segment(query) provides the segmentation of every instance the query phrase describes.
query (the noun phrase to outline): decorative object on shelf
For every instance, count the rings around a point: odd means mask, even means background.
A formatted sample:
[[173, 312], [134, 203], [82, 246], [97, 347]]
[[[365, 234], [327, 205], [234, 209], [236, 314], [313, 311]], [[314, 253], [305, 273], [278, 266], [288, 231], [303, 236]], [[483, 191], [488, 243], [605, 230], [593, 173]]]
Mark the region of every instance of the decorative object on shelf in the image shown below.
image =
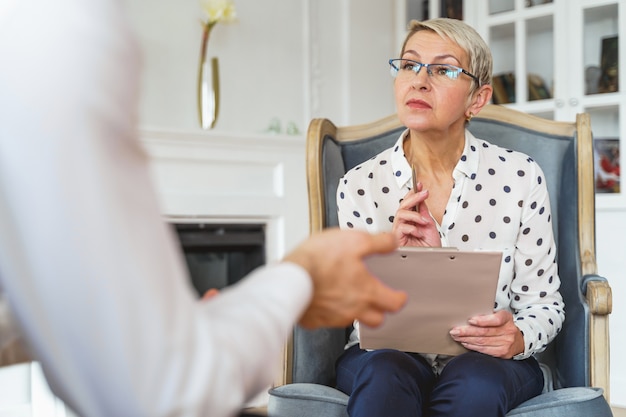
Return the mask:
[[546, 85], [542, 77], [536, 74], [528, 74], [528, 101], [548, 99], [552, 97], [552, 95], [550, 91]]
[[594, 165], [595, 171], [596, 193], [620, 193], [620, 159], [619, 138], [594, 138], [595, 161]]
[[606, 37], [602, 39], [601, 58], [601, 62], [600, 66], [602, 71], [599, 86], [599, 93], [616, 92], [619, 90], [618, 83], [618, 73], [619, 69], [618, 52], [618, 36], [612, 36], [610, 37]]
[[300, 131], [297, 126], [295, 122], [291, 121], [287, 123], [286, 128], [286, 134], [289, 135], [296, 135], [300, 134]]
[[207, 63], [207, 49], [210, 33], [217, 23], [222, 22], [230, 22], [234, 21], [236, 14], [234, 4], [232, 0], [201, 0], [200, 3], [206, 17], [203, 23], [203, 31], [198, 69], [197, 90], [197, 106], [200, 125], [203, 129], [211, 129], [215, 126], [219, 112], [219, 101], [220, 97], [219, 80], [219, 62], [217, 57], [212, 57]]
[[269, 124], [264, 133], [275, 134], [282, 134], [282, 133], [289, 135], [299, 135], [300, 131], [297, 126], [295, 122], [289, 121], [286, 125], [284, 132], [282, 128], [282, 124], [279, 118], [276, 117], [271, 119]]
[[280, 134], [281, 132], [281, 123], [279, 119], [277, 118], [272, 118], [266, 130], [267, 133], [276, 134]]
[[[492, 98], [493, 104], [499, 104], [516, 103], [516, 87], [515, 74], [511, 72], [506, 73], [498, 74], [493, 76], [492, 81], [493, 93]], [[528, 101], [541, 100], [552, 98], [552, 94], [550, 90], [547, 86], [543, 78], [537, 74], [530, 73], [527, 78], [528, 94]]]
[[602, 73], [600, 67], [594, 65], [590, 65], [585, 68], [585, 94], [589, 95], [591, 94], [595, 94], [599, 93], [599, 83]]

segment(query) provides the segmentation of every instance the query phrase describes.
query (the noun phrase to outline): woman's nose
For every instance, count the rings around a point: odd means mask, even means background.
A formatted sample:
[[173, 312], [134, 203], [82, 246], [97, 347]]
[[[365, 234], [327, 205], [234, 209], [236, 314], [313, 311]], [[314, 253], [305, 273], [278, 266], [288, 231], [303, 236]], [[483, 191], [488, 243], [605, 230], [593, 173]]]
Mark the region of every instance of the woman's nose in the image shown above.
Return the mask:
[[423, 66], [414, 76], [412, 80], [412, 86], [415, 88], [421, 88], [426, 86], [430, 86], [432, 78], [429, 73], [429, 69]]

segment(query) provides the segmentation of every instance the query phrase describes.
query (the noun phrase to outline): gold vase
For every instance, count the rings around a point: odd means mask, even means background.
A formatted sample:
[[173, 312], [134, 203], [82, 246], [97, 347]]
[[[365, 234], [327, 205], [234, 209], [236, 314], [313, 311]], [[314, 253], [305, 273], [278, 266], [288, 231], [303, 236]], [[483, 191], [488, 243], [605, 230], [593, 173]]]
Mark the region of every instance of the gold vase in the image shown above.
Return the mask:
[[198, 68], [197, 93], [197, 107], [200, 126], [204, 129], [213, 129], [216, 123], [219, 113], [220, 90], [219, 87], [219, 61], [217, 57], [212, 57], [207, 61], [207, 48], [210, 31], [216, 23], [211, 23], [204, 26], [202, 43]]

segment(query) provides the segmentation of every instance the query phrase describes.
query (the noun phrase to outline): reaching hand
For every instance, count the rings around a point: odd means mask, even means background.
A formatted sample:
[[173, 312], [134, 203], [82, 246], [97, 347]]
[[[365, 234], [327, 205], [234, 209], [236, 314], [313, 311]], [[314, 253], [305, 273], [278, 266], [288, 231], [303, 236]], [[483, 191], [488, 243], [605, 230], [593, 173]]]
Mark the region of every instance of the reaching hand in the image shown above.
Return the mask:
[[377, 253], [385, 253], [394, 250], [397, 245], [392, 235], [387, 233], [375, 235], [353, 230], [328, 229], [313, 235], [285, 257], [284, 261], [293, 262], [302, 266], [308, 271], [313, 282], [313, 297], [308, 307], [300, 319], [300, 324], [305, 328], [328, 327], [343, 327], [349, 325], [356, 319], [370, 326], [379, 326], [383, 321], [386, 313], [399, 310], [406, 302], [406, 293], [388, 288], [369, 273], [363, 261], [364, 257]]
[[431, 216], [426, 203], [428, 196], [428, 190], [422, 190], [422, 184], [418, 182], [416, 191], [411, 190], [405, 196], [394, 218], [392, 231], [401, 246], [441, 247], [441, 240], [434, 220]]
[[219, 290], [215, 288], [211, 288], [204, 293], [201, 298], [202, 301], [210, 300], [211, 299], [219, 294]]

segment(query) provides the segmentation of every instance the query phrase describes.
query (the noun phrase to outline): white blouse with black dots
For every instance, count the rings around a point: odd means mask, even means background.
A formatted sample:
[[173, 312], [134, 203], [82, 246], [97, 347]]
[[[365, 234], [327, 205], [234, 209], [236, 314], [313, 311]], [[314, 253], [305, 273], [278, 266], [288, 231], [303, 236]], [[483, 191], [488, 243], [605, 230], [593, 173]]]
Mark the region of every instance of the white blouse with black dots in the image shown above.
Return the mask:
[[[514, 359], [523, 359], [543, 350], [553, 340], [560, 330], [564, 319], [564, 304], [559, 291], [560, 282], [555, 261], [556, 252], [551, 220], [550, 202], [543, 172], [537, 163], [525, 154], [505, 149], [476, 138], [466, 130], [464, 151], [453, 172], [454, 185], [439, 228], [442, 245], [456, 247], [462, 250], [495, 250], [503, 252], [499, 281], [494, 310], [506, 309], [513, 312], [515, 323], [524, 335], [525, 351]], [[341, 228], [352, 228], [373, 232], [390, 231], [399, 204], [411, 187], [411, 169], [404, 154], [402, 145], [406, 130], [395, 145], [348, 171], [340, 181], [337, 194], [339, 224]], [[347, 347], [358, 342], [358, 322], [355, 328]]]

